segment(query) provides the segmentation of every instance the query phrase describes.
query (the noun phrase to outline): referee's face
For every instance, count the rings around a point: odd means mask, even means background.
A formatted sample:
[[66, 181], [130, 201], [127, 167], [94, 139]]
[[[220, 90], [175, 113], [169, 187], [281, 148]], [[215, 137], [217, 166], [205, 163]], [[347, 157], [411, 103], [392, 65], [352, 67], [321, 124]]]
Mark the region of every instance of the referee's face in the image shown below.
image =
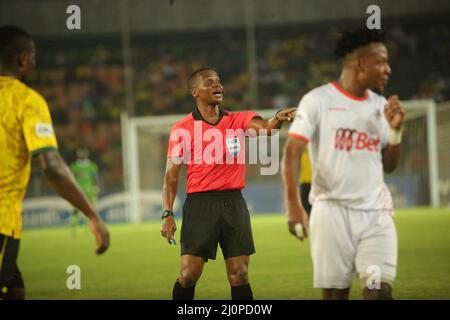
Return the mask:
[[198, 79], [196, 86], [193, 91], [194, 97], [200, 100], [200, 101], [209, 105], [219, 105], [223, 100], [223, 95], [224, 91], [221, 82], [221, 80], [216, 72], [212, 70], [207, 70], [199, 74]]

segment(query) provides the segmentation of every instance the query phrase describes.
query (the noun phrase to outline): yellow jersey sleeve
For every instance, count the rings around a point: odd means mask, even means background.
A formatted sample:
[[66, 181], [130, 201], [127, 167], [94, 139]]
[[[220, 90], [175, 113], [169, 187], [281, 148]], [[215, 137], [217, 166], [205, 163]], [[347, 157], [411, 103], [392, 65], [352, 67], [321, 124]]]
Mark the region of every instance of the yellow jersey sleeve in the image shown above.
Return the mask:
[[27, 147], [30, 153], [34, 156], [44, 151], [53, 150], [58, 148], [57, 142], [52, 123], [52, 121], [48, 106], [44, 98], [36, 92], [32, 90], [31, 94], [27, 98], [24, 105], [24, 109], [22, 113], [22, 121], [23, 131]]
[[312, 182], [312, 177], [311, 166], [309, 156], [306, 148], [305, 147], [305, 151], [302, 155], [301, 160], [301, 167], [299, 180], [299, 184], [307, 184]]

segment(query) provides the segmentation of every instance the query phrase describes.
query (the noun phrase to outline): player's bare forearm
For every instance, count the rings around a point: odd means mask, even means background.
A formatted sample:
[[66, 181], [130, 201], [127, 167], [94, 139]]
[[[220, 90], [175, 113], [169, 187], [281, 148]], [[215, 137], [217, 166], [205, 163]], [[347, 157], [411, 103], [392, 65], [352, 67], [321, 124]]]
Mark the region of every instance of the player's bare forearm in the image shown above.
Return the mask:
[[58, 152], [54, 151], [52, 152], [46, 152], [41, 154], [37, 157], [40, 165], [50, 185], [59, 195], [81, 211], [91, 220], [98, 220], [99, 218], [98, 214], [97, 214], [87, 198], [75, 180], [70, 170]]
[[389, 145], [382, 150], [382, 157], [383, 169], [385, 173], [389, 173], [393, 172], [396, 168], [399, 162], [400, 156], [400, 144], [396, 144], [398, 145]]
[[163, 196], [163, 205], [164, 209], [168, 210], [173, 211], [173, 204], [175, 200], [177, 192], [179, 174], [181, 169], [181, 165], [174, 164], [169, 158], [167, 161], [166, 172], [164, 177]]
[[301, 201], [298, 189], [297, 183], [300, 172], [300, 159], [304, 151], [305, 146], [305, 142], [289, 137], [285, 145], [282, 166], [282, 173], [284, 185], [286, 205], [289, 207], [293, 206], [300, 204], [301, 207]]
[[[300, 159], [304, 151], [306, 145], [305, 141], [289, 137], [285, 146], [282, 166], [282, 170], [285, 192], [285, 196], [287, 211], [289, 232], [293, 235], [298, 237], [301, 241], [308, 236], [309, 230], [308, 217], [301, 201], [297, 183], [301, 168], [300, 167]], [[298, 226], [300, 226], [303, 233], [302, 235], [298, 235]]]

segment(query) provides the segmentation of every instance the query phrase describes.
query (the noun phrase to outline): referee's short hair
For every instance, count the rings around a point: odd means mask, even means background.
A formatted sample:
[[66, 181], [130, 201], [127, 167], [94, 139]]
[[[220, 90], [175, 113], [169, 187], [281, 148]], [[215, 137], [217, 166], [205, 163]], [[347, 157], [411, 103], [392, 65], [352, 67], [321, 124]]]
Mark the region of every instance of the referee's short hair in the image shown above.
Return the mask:
[[198, 69], [191, 74], [188, 79], [188, 87], [189, 93], [195, 85], [196, 82], [199, 74], [205, 71], [210, 71], [208, 70], [215, 71], [215, 69], [208, 67], [203, 67], [199, 69]]
[[11, 63], [14, 56], [22, 52], [30, 50], [30, 41], [33, 40], [29, 33], [23, 29], [19, 27], [11, 25], [0, 26], [0, 63], [7, 65]]

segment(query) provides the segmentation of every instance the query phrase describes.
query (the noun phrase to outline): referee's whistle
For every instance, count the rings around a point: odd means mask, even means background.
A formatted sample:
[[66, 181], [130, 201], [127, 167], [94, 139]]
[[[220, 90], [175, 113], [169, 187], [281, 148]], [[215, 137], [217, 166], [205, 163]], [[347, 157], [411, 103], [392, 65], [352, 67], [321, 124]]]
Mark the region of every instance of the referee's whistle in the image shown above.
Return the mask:
[[171, 238], [169, 241], [170, 244], [176, 245], [176, 242], [174, 238]]

